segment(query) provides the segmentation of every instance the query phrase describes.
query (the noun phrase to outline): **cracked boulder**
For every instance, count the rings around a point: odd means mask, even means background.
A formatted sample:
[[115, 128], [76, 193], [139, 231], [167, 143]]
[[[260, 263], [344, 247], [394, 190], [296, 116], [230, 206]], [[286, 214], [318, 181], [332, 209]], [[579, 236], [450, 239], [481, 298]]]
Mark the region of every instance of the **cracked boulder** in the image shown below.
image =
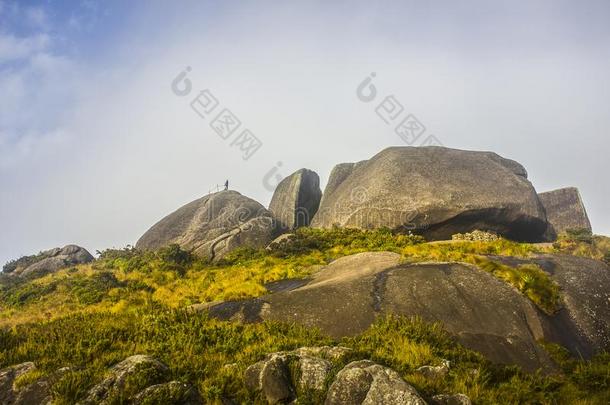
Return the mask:
[[136, 249], [155, 250], [173, 244], [177, 244], [199, 256], [208, 258], [212, 260], [218, 260], [234, 249], [241, 247], [264, 248], [273, 238], [273, 219], [270, 213], [259, 203], [234, 191], [223, 191], [211, 194], [187, 204], [164, 218], [147, 231], [137, 242]]
[[312, 222], [311, 227], [329, 228], [334, 226], [370, 229], [386, 227], [392, 229], [423, 234], [428, 240], [450, 239], [453, 234], [470, 232], [476, 230], [495, 232], [510, 239], [525, 241], [542, 241], [547, 227], [546, 215], [534, 188], [528, 179], [526, 170], [518, 163], [491, 152], [466, 151], [435, 146], [423, 147], [389, 147], [368, 160], [352, 164], [339, 164], [331, 174], [319, 208]]
[[318, 209], [322, 194], [319, 184], [320, 183], [318, 174], [308, 169], [301, 169], [282, 180], [278, 185], [273, 195], [269, 208], [277, 222], [278, 230], [285, 231], [290, 231], [303, 226], [308, 226]]
[[561, 286], [565, 307], [552, 315], [545, 314], [526, 297], [509, 284], [474, 266], [461, 263], [401, 263], [400, 255], [388, 252], [366, 252], [341, 258], [324, 267], [309, 280], [286, 289], [253, 299], [221, 303], [209, 306], [207, 310], [212, 317], [253, 322], [270, 320], [301, 324], [307, 327], [318, 328], [333, 337], [353, 336], [363, 332], [380, 316], [388, 314], [407, 316], [418, 316], [429, 322], [441, 322], [446, 330], [465, 346], [481, 353], [494, 362], [504, 364], [515, 364], [532, 371], [540, 368], [551, 370], [555, 367], [548, 355], [537, 343], [540, 339], [561, 344], [573, 353], [589, 356], [607, 341], [610, 319], [610, 303], [607, 292], [610, 288], [607, 266], [602, 262], [572, 256], [569, 260], [560, 255], [544, 255], [544, 264], [537, 258], [526, 259], [532, 263], [539, 264], [549, 273], [549, 277]]
[[271, 353], [262, 360], [246, 369], [244, 377], [246, 387], [253, 392], [260, 392], [269, 404], [285, 403], [308, 396], [312, 398], [319, 398], [326, 391], [326, 384], [332, 370], [332, 361], [342, 360], [352, 350], [342, 347], [325, 347], [304, 347], [288, 352]]
[[350, 363], [338, 373], [328, 392], [325, 405], [393, 404], [398, 405], [425, 405], [426, 403], [416, 390], [402, 379], [396, 371], [367, 360], [363, 360]]

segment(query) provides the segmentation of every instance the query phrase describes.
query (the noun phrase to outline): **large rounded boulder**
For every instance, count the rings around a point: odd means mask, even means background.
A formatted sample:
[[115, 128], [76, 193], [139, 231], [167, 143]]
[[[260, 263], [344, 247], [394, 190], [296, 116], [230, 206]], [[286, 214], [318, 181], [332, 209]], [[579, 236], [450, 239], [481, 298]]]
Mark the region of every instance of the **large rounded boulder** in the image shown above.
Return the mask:
[[187, 204], [164, 218], [147, 231], [138, 241], [136, 245], [137, 249], [154, 250], [172, 244], [177, 244], [199, 256], [217, 260], [236, 248], [241, 247], [263, 248], [273, 239], [274, 222], [270, 213], [259, 203], [234, 191], [224, 191], [211, 194]]
[[278, 185], [273, 195], [269, 208], [277, 222], [278, 227], [283, 230], [293, 230], [299, 227], [308, 226], [318, 209], [322, 194], [319, 184], [319, 177], [317, 173], [307, 169], [301, 169], [282, 180]]
[[560, 286], [564, 307], [552, 315], [544, 313], [526, 297], [509, 284], [472, 265], [461, 263], [401, 263], [399, 254], [387, 252], [367, 252], [341, 258], [324, 267], [307, 282], [290, 289], [248, 300], [215, 304], [207, 309], [212, 317], [255, 322], [269, 320], [301, 324], [307, 327], [317, 328], [336, 338], [356, 335], [366, 330], [381, 315], [418, 316], [429, 322], [439, 322], [465, 346], [481, 353], [494, 362], [505, 364], [517, 364], [527, 370], [552, 369], [554, 364], [537, 342], [543, 340], [561, 344], [574, 354], [588, 357], [597, 351], [609, 348], [608, 338], [610, 331], [610, 274], [605, 263], [589, 259], [556, 255], [543, 255], [525, 259], [492, 257], [509, 265], [537, 264]]
[[547, 224], [545, 212], [533, 186], [528, 180], [526, 170], [518, 163], [491, 152], [466, 151], [434, 146], [424, 147], [393, 147], [385, 149], [369, 160], [356, 163], [338, 165], [331, 175], [319, 209], [310, 226], [327, 228], [335, 225], [368, 229], [385, 227], [422, 234], [429, 239], [450, 239], [453, 234], [473, 231], [477, 229], [494, 232], [515, 240], [536, 241], [542, 240]]

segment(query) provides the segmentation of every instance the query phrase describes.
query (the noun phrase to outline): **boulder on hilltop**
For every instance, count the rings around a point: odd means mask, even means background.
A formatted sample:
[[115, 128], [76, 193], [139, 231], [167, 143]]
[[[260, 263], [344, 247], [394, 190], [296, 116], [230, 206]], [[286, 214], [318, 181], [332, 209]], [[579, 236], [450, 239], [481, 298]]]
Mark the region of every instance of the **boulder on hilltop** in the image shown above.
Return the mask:
[[235, 191], [221, 191], [196, 200], [178, 209], [161, 220], [147, 231], [136, 243], [136, 249], [153, 250], [173, 244], [177, 244], [199, 256], [208, 258], [212, 260], [217, 260], [236, 248], [241, 247], [264, 248], [273, 238], [274, 222], [270, 212], [259, 203]]
[[21, 258], [13, 261], [4, 266], [4, 272], [15, 276], [26, 277], [35, 277], [44, 275], [61, 269], [73, 265], [88, 263], [95, 259], [86, 249], [76, 245], [68, 245], [62, 248], [56, 248], [41, 252], [37, 255], [27, 256]]
[[318, 174], [313, 171], [306, 169], [300, 169], [284, 179], [279, 183], [274, 193], [270, 203], [269, 208], [277, 222], [278, 227], [283, 230], [293, 230], [300, 227], [309, 225], [313, 217], [317, 212], [322, 194], [319, 184], [320, 183]]
[[328, 228], [334, 225], [367, 229], [385, 227], [422, 234], [429, 239], [450, 239], [453, 234], [479, 230], [495, 232], [511, 239], [523, 241], [541, 241], [547, 226], [546, 214], [534, 188], [527, 178], [527, 172], [520, 164], [491, 152], [466, 151], [435, 146], [423, 147], [389, 147], [368, 160], [352, 164], [339, 164], [332, 172], [318, 211], [310, 226]]

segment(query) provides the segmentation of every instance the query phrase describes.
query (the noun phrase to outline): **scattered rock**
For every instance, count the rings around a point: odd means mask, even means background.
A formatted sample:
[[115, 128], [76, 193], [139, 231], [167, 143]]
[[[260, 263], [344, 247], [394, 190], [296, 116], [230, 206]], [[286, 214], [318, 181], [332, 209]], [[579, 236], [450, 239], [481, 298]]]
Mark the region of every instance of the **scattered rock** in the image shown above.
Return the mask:
[[290, 241], [294, 239], [296, 235], [292, 233], [286, 233], [279, 236], [272, 241], [266, 248], [266, 249], [270, 251], [279, 247], [284, 244], [290, 243]]
[[311, 226], [329, 228], [335, 225], [367, 229], [384, 227], [423, 234], [428, 240], [450, 239], [451, 235], [481, 229], [495, 232], [510, 239], [528, 241], [541, 241], [547, 225], [545, 212], [532, 185], [528, 180], [526, 171], [520, 164], [490, 152], [465, 151], [434, 146], [426, 147], [393, 147], [385, 149], [367, 161], [349, 165], [343, 164], [334, 169], [321, 204]]
[[301, 169], [282, 180], [277, 187], [273, 195], [269, 208], [277, 222], [279, 230], [293, 230], [299, 227], [308, 226], [318, 209], [322, 194], [319, 184], [319, 176], [313, 171], [306, 169]]
[[101, 404], [112, 403], [118, 398], [131, 398], [145, 389], [151, 386], [165, 382], [169, 376], [169, 370], [167, 366], [150, 356], [142, 355], [135, 355], [126, 359], [112, 367], [104, 380], [91, 389], [82, 404]]
[[569, 187], [542, 193], [539, 194], [539, 198], [545, 209], [547, 218], [549, 223], [549, 228], [547, 232], [547, 238], [551, 240], [557, 235], [571, 229], [585, 229], [591, 232], [592, 228], [578, 189], [573, 187]]
[[448, 374], [450, 367], [450, 362], [447, 360], [443, 360], [441, 366], [430, 366], [430, 365], [419, 367], [416, 371], [421, 374], [426, 378], [435, 379], [444, 378]]
[[134, 404], [161, 405], [203, 405], [204, 402], [196, 388], [191, 385], [177, 381], [173, 381], [168, 383], [154, 385], [145, 389], [133, 397], [132, 402]]
[[414, 388], [404, 381], [399, 374], [392, 370], [367, 360], [351, 362], [338, 373], [328, 392], [325, 405], [381, 404], [412, 405], [425, 405], [426, 403]]
[[432, 397], [432, 403], [436, 405], [471, 405], [472, 403], [469, 397], [463, 394], [456, 394], [452, 395], [443, 394], [437, 395]]
[[263, 248], [272, 240], [274, 221], [270, 213], [259, 203], [234, 191], [223, 191], [200, 198], [186, 205], [164, 218], [147, 231], [139, 240], [135, 246], [140, 249], [153, 250], [172, 244], [179, 244], [183, 249], [192, 251], [196, 255], [217, 260], [236, 248], [240, 247]]

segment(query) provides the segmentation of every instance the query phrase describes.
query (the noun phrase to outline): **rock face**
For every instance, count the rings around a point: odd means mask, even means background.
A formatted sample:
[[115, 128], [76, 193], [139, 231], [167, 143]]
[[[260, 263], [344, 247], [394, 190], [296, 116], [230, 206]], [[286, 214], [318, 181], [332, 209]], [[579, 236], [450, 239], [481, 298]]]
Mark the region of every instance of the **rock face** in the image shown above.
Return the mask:
[[425, 405], [426, 403], [412, 386], [406, 383], [395, 371], [367, 360], [363, 360], [350, 363], [338, 373], [328, 392], [325, 405], [377, 404], [418, 405]]
[[306, 169], [301, 169], [282, 180], [277, 187], [270, 203], [269, 208], [277, 222], [281, 230], [293, 230], [302, 226], [308, 226], [318, 209], [322, 194], [319, 184], [319, 176], [313, 171]]
[[140, 249], [154, 250], [174, 243], [200, 256], [216, 260], [221, 258], [236, 247], [264, 248], [273, 238], [273, 219], [270, 213], [259, 203], [234, 191], [223, 191], [200, 198], [186, 205], [164, 218], [147, 231], [139, 240], [135, 246]]
[[[553, 367], [548, 355], [537, 343], [540, 338], [562, 344], [574, 353], [588, 356], [605, 345], [610, 333], [610, 273], [605, 263], [577, 257], [543, 256], [531, 260], [541, 265], [562, 288], [566, 307], [551, 317], [543, 313], [532, 302], [506, 283], [486, 272], [470, 265], [455, 263], [400, 264], [400, 256], [393, 253], [380, 252], [359, 254], [339, 259], [322, 269], [309, 283], [290, 290], [285, 290], [255, 299], [217, 304], [208, 308], [210, 315], [224, 319], [237, 319], [254, 322], [266, 319], [300, 323], [310, 327], [317, 327], [334, 337], [355, 335], [367, 329], [379, 315], [392, 314], [411, 316], [417, 315], [430, 322], [438, 321], [465, 346], [480, 352], [494, 362], [519, 365], [528, 370]], [[588, 273], [585, 277], [575, 275], [584, 272]]]
[[579, 192], [577, 188], [569, 187], [542, 193], [539, 194], [539, 198], [545, 209], [547, 218], [550, 225], [549, 230], [550, 236], [564, 232], [570, 229], [583, 229], [592, 230], [591, 225]]
[[453, 234], [476, 230], [491, 231], [516, 240], [541, 241], [547, 226], [545, 212], [532, 185], [528, 180], [526, 170], [518, 163], [501, 157], [495, 153], [466, 151], [434, 146], [424, 147], [393, 147], [385, 149], [367, 161], [351, 164], [340, 164], [333, 169], [320, 206], [311, 226], [328, 228], [335, 225], [368, 229], [384, 227], [420, 233], [430, 239], [450, 239]]
[[68, 245], [62, 248], [56, 248], [42, 252], [36, 257], [34, 263], [24, 266], [19, 266], [11, 273], [22, 277], [31, 276], [41, 276], [45, 274], [50, 273], [69, 266], [91, 262], [95, 258], [85, 249], [75, 245]]

